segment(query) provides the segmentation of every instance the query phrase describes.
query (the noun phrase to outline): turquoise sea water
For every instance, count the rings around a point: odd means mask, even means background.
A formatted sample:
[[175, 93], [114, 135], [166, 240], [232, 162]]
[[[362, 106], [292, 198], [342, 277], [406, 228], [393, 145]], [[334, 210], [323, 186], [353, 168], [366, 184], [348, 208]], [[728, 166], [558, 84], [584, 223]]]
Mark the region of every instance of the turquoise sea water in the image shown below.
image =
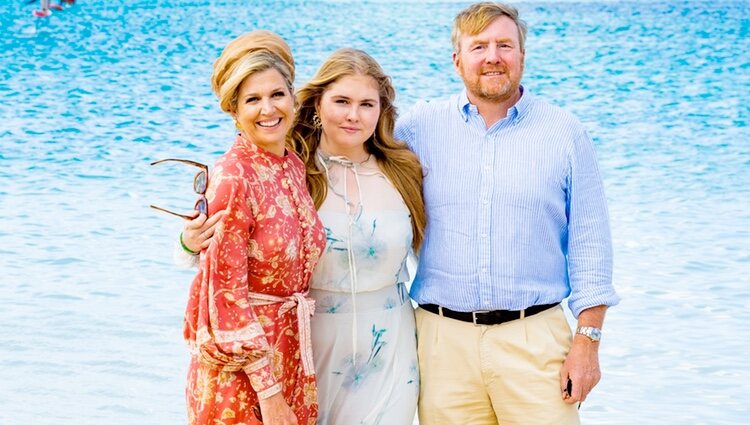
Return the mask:
[[[0, 200], [4, 212], [0, 232], [0, 418], [1, 424], [178, 424], [184, 422], [183, 385], [188, 354], [181, 338], [181, 319], [191, 272], [175, 268], [170, 254], [180, 221], [148, 209], [149, 202], [188, 210], [193, 198], [189, 189], [192, 171], [178, 166], [148, 167], [148, 161], [173, 155], [209, 163], [231, 143], [233, 124], [218, 108], [208, 86], [211, 64], [225, 43], [242, 32], [261, 26], [278, 32], [290, 42], [298, 62], [298, 83], [306, 82], [322, 59], [336, 47], [353, 46], [370, 51], [393, 77], [403, 111], [420, 98], [442, 98], [462, 88], [450, 65], [450, 20], [466, 2], [279, 2], [142, 0], [103, 2], [79, 0], [76, 6], [46, 19], [33, 19], [22, 1], [2, 2], [0, 9]], [[616, 259], [615, 283], [624, 301], [608, 313], [601, 353], [603, 379], [580, 411], [586, 424], [745, 424], [750, 410], [750, 189], [750, 5], [746, 1], [605, 2], [517, 2], [530, 27], [525, 82], [527, 89], [578, 114], [595, 138], [610, 205]]]

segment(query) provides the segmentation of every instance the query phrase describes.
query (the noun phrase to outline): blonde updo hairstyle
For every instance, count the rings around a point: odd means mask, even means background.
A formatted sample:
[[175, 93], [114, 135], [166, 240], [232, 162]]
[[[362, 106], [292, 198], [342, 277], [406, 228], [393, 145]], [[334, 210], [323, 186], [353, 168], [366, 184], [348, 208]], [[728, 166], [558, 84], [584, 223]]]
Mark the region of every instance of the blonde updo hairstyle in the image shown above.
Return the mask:
[[240, 36], [228, 43], [214, 64], [211, 80], [213, 92], [217, 95], [221, 109], [228, 113], [236, 113], [239, 87], [246, 78], [252, 74], [270, 69], [275, 69], [281, 74], [285, 81], [290, 95], [294, 95], [293, 86], [295, 68], [291, 50], [285, 41], [275, 33], [265, 30], [256, 30]]
[[394, 128], [396, 119], [395, 92], [390, 77], [386, 75], [376, 60], [363, 51], [345, 47], [336, 51], [326, 59], [312, 79], [297, 92], [298, 115], [291, 132], [292, 146], [305, 164], [307, 177], [307, 186], [316, 208], [320, 208], [326, 198], [328, 190], [328, 182], [324, 173], [317, 164], [316, 153], [320, 145], [320, 130], [314, 124], [314, 117], [322, 96], [329, 87], [343, 77], [359, 75], [372, 77], [378, 87], [380, 108], [380, 113], [374, 133], [365, 142], [364, 147], [367, 152], [376, 158], [379, 168], [399, 192], [411, 215], [413, 238], [412, 247], [417, 253], [423, 239], [426, 222], [426, 215], [422, 192], [422, 168], [415, 154], [408, 149], [405, 144], [394, 139]]

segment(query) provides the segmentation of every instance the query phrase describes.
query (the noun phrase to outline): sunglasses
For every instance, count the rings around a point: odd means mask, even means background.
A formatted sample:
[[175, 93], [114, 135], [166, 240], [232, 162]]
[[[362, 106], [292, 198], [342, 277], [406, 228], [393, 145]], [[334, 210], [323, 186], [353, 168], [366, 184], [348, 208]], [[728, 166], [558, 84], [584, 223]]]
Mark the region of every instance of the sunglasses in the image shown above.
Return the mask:
[[[205, 195], [207, 189], [208, 177], [208, 166], [191, 160], [169, 158], [150, 163], [151, 166], [167, 162], [176, 162], [191, 165], [202, 169], [195, 176], [193, 182], [193, 191], [200, 196], [193, 208], [201, 213], [208, 215], [208, 204]], [[189, 220], [190, 220], [194, 217], [177, 213], [164, 208], [153, 205], [150, 205], [150, 207], [163, 212]]]

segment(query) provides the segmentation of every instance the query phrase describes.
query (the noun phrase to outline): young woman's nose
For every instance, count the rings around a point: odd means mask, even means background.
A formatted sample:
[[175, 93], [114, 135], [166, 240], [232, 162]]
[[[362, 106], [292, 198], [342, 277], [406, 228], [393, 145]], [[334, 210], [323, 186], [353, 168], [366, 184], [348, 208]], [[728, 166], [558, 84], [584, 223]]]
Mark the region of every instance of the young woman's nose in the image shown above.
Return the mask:
[[350, 121], [357, 121], [358, 119], [358, 109], [356, 106], [352, 106], [348, 109], [346, 118]]

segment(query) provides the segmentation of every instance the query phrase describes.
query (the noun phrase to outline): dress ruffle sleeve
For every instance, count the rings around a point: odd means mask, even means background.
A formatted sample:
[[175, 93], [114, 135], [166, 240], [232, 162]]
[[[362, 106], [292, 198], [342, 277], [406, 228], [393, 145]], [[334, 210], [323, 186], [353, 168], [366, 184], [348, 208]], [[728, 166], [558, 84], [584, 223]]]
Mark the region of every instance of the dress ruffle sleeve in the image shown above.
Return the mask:
[[240, 164], [231, 164], [240, 171], [225, 173], [221, 165], [217, 167], [212, 175], [207, 193], [210, 212], [227, 210], [216, 230], [208, 249], [201, 255], [199, 271], [192, 284], [186, 313], [184, 334], [192, 353], [205, 363], [229, 372], [246, 371], [253, 389], [258, 393], [259, 399], [267, 398], [281, 390], [281, 385], [272, 374], [270, 347], [263, 329], [257, 318], [248, 298], [248, 242], [255, 223], [251, 206], [251, 194], [247, 180], [243, 175]]
[[179, 267], [184, 268], [194, 268], [199, 266], [199, 255], [193, 255], [186, 252], [181, 246], [179, 242], [175, 242], [173, 249], [173, 260], [175, 264]]

